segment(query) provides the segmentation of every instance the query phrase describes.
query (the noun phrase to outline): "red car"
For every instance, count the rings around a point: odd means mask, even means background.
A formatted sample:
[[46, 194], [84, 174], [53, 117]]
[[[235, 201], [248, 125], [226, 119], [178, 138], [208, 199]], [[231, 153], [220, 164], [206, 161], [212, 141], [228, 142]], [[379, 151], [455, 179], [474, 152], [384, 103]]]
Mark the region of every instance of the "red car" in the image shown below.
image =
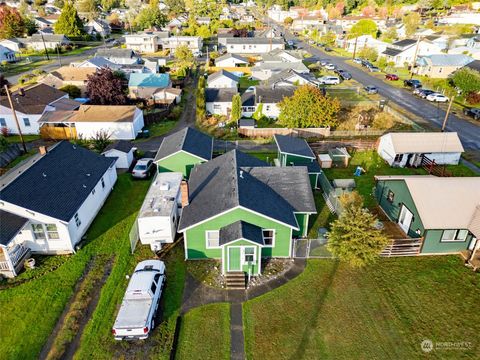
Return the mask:
[[386, 80], [395, 81], [399, 80], [399, 77], [397, 75], [393, 74], [388, 74], [384, 77], [386, 77]]

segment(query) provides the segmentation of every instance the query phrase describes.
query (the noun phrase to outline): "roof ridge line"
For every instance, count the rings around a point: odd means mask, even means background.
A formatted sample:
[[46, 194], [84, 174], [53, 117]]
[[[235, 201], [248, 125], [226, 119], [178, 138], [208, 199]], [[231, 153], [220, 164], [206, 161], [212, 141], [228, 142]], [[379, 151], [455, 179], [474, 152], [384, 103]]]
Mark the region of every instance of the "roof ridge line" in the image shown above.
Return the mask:
[[[183, 149], [187, 136], [189, 128], [189, 127], [188, 125], [185, 129], [185, 133], [182, 140], [181, 144], [180, 149]], [[163, 141], [162, 142], [163, 144]]]
[[233, 152], [233, 158], [234, 176], [234, 183], [236, 188], [236, 192], [235, 196], [237, 201], [236, 201], [239, 206], [240, 204], [240, 199], [239, 190], [240, 186], [239, 185], [239, 181], [237, 171], [241, 171], [237, 164], [237, 149], [234, 149]]

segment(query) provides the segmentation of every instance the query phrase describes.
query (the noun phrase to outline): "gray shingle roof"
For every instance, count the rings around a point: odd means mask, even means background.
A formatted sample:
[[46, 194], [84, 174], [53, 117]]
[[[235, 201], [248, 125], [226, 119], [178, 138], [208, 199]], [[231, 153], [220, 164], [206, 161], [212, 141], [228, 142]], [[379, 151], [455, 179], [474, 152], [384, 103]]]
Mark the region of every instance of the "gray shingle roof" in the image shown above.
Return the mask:
[[462, 67], [474, 61], [474, 59], [464, 54], [435, 54], [423, 56], [419, 58], [418, 63], [422, 65], [443, 66], [457, 66]]
[[7, 245], [12, 239], [22, 228], [28, 221], [28, 219], [8, 212], [0, 209], [0, 245]]
[[104, 151], [105, 152], [113, 149], [126, 153], [130, 152], [130, 150], [134, 147], [132, 143], [130, 141], [124, 140], [117, 140], [107, 146]]
[[239, 77], [228, 71], [222, 69], [222, 70], [215, 72], [208, 76], [207, 83], [209, 83], [223, 76], [224, 76], [230, 79], [231, 80], [238, 82], [239, 81]]
[[294, 212], [316, 212], [306, 167], [272, 167], [260, 160], [238, 151], [233, 150], [208, 162], [194, 167], [190, 175], [189, 186], [189, 205], [184, 208], [179, 227], [182, 230], [212, 217], [239, 206], [243, 207], [290, 226], [297, 228]]
[[216, 62], [228, 59], [233, 58], [239, 61], [241, 61], [247, 63], [248, 63], [248, 59], [245, 58], [239, 55], [235, 54], [228, 53], [215, 59], [215, 63]]
[[299, 156], [304, 157], [315, 159], [315, 155], [308, 144], [305, 139], [296, 137], [282, 135], [274, 134], [274, 139], [280, 152]]
[[205, 96], [206, 102], [231, 102], [234, 95], [238, 92], [236, 88], [206, 88], [205, 91]]
[[297, 87], [293, 86], [284, 86], [280, 87], [272, 88], [268, 86], [256, 86], [256, 103], [277, 103], [283, 100], [284, 97], [288, 97], [292, 96]]
[[404, 40], [397, 41], [391, 44], [394, 46], [401, 47], [403, 47], [410, 46], [416, 43], [418, 41], [414, 39], [402, 39]]
[[395, 56], [401, 53], [403, 51], [401, 50], [400, 50], [392, 48], [386, 48], [383, 53], [383, 54], [391, 56]]
[[223, 227], [220, 230], [220, 246], [227, 244], [240, 239], [244, 239], [249, 240], [261, 245], [265, 245], [264, 244], [262, 233], [262, 229], [255, 225], [242, 221], [238, 221]]
[[0, 197], [3, 201], [67, 222], [72, 218], [96, 185], [108, 169], [117, 159], [104, 157], [82, 147], [74, 145], [66, 141], [62, 141], [2, 189], [0, 191]]
[[273, 38], [272, 39], [263, 37], [234, 37], [232, 38], [228, 38], [226, 39], [226, 43], [227, 45], [234, 44], [243, 44], [247, 45], [252, 44], [282, 44], [284, 43], [283, 39]]
[[155, 157], [155, 161], [158, 161], [179, 151], [183, 151], [194, 155], [206, 160], [210, 160], [212, 156], [213, 140], [210, 136], [190, 127], [187, 127], [164, 138], [160, 147]]
[[129, 49], [125, 49], [105, 48], [101, 48], [97, 50], [96, 55], [97, 56], [108, 58], [110, 57], [121, 58], [131, 58], [135, 57], [135, 54], [133, 50]]
[[[11, 95], [16, 111], [26, 114], [42, 114], [44, 111], [46, 106], [55, 101], [65, 96], [65, 92], [59, 90], [41, 83], [27, 88], [23, 89], [23, 95], [21, 90], [14, 91]], [[0, 96], [0, 105], [10, 108], [8, 100], [6, 96]]]
[[474, 60], [474, 61], [466, 65], [465, 67], [467, 67], [473, 70], [480, 71], [480, 60]]

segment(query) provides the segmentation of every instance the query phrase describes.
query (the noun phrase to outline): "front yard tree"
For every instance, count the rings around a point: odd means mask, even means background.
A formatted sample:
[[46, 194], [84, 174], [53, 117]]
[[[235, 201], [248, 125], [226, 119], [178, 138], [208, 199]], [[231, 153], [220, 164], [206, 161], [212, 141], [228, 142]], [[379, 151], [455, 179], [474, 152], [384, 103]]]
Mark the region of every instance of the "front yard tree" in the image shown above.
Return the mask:
[[167, 22], [167, 17], [163, 14], [159, 8], [158, 4], [158, 0], [151, 0], [149, 6], [145, 8], [140, 12], [135, 20], [136, 26], [143, 30], [148, 29], [154, 27], [163, 27]]
[[463, 68], [458, 70], [454, 73], [452, 77], [452, 81], [456, 88], [460, 89], [463, 94], [468, 95], [472, 93], [480, 92], [480, 72], [472, 69], [467, 68]]
[[73, 37], [79, 36], [83, 34], [83, 24], [81, 20], [78, 15], [77, 11], [72, 1], [66, 1], [63, 8], [61, 13], [57, 21], [54, 25], [54, 32], [57, 34], [62, 34]]
[[378, 57], [378, 53], [376, 49], [369, 47], [364, 47], [357, 52], [357, 56], [363, 59], [373, 62], [377, 61]]
[[419, 13], [417, 12], [412, 12], [408, 14], [404, 16], [403, 15], [402, 21], [405, 27], [405, 32], [407, 36], [413, 35], [416, 31], [420, 24], [421, 17]]
[[358, 193], [352, 192], [341, 197], [341, 202], [343, 209], [339, 218], [333, 222], [329, 235], [327, 247], [331, 253], [342, 261], [348, 262], [351, 266], [360, 267], [370, 264], [375, 261], [383, 249], [387, 246], [389, 239], [379, 230], [375, 227], [377, 221], [376, 217], [363, 207], [363, 200]]
[[22, 37], [25, 32], [25, 24], [23, 19], [19, 12], [14, 8], [13, 8], [3, 3], [0, 6], [0, 39], [6, 39], [16, 37]]
[[123, 88], [122, 79], [117, 76], [108, 68], [102, 68], [95, 73], [88, 76], [86, 94], [89, 99], [91, 104], [98, 105], [121, 105], [125, 104], [127, 99]]
[[376, 24], [373, 20], [367, 19], [362, 19], [352, 26], [350, 32], [350, 36], [353, 37], [357, 37], [363, 35], [370, 35], [374, 37], [376, 37], [378, 30], [378, 28]]
[[81, 95], [81, 89], [78, 87], [74, 85], [69, 84], [62, 87], [59, 90], [66, 92], [69, 96], [71, 98], [79, 98]]
[[241, 118], [242, 112], [242, 103], [240, 94], [235, 94], [232, 99], [232, 100], [231, 121], [235, 121], [236, 122]]
[[189, 49], [187, 45], [179, 45], [175, 51], [175, 58], [183, 62], [189, 63], [193, 62], [194, 58], [192, 51]]
[[288, 26], [292, 25], [293, 21], [293, 18], [291, 17], [286, 17], [284, 20], [284, 25]]
[[305, 85], [297, 88], [291, 97], [285, 97], [278, 105], [280, 109], [280, 114], [278, 120], [280, 124], [289, 128], [325, 127], [334, 127], [337, 123], [337, 115], [340, 109], [340, 101], [336, 98], [332, 98], [327, 95], [324, 96], [321, 90], [312, 86]]

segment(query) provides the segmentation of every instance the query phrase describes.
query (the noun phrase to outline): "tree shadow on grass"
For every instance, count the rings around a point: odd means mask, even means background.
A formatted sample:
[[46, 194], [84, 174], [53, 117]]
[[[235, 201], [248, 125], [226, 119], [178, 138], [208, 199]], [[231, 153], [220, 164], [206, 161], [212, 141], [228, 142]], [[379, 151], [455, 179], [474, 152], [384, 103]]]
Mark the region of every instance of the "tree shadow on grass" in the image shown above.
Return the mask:
[[339, 265], [339, 261], [335, 261], [334, 265], [330, 273], [326, 279], [326, 282], [322, 291], [318, 295], [317, 301], [309, 319], [303, 319], [306, 324], [305, 328], [303, 332], [302, 339], [299, 344], [295, 353], [291, 358], [293, 360], [302, 359], [305, 357], [305, 353], [306, 349], [309, 344], [312, 332], [315, 330], [318, 319], [324, 305], [326, 299], [330, 291], [336, 274], [338, 270]]

